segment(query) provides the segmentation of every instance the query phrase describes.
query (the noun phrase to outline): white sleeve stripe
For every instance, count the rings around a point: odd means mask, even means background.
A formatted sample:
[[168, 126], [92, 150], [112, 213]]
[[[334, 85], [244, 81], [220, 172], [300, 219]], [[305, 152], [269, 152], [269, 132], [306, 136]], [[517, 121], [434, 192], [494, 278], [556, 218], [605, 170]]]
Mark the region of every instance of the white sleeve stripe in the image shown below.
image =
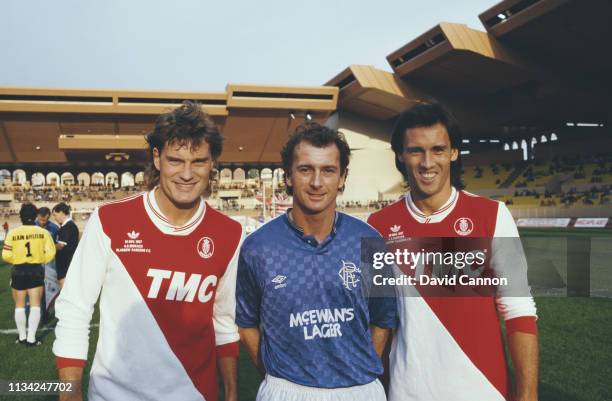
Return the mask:
[[233, 255], [223, 276], [221, 277], [215, 298], [215, 302], [213, 312], [213, 319], [215, 334], [215, 340], [217, 346], [239, 341], [238, 327], [235, 322], [236, 299], [235, 296], [237, 269], [240, 247], [244, 239], [244, 232], [241, 226], [240, 238]]
[[55, 331], [56, 339], [53, 345], [53, 353], [59, 357], [78, 359], [87, 359], [90, 323], [96, 302], [106, 276], [108, 255], [110, 254], [110, 239], [103, 231], [97, 209], [91, 215], [75, 253], [67, 273], [65, 284], [56, 301], [56, 314], [58, 321]]
[[495, 230], [494, 237], [519, 237], [519, 233], [511, 213], [507, 207], [503, 202], [498, 202], [498, 208], [496, 220]]
[[[509, 295], [504, 297], [504, 289], [499, 288], [499, 294], [496, 299], [496, 303], [498, 311], [504, 320], [527, 316], [535, 316], [537, 319], [536, 311], [536, 306], [532, 296], [528, 295], [530, 292], [527, 280], [527, 263], [522, 246], [520, 243], [518, 230], [511, 214], [507, 207], [503, 202], [499, 202], [493, 244], [497, 243], [506, 248], [514, 248], [507, 252], [499, 251], [493, 252], [492, 265], [496, 275], [499, 277], [507, 277], [511, 283], [513, 288], [506, 291]], [[500, 238], [515, 238], [515, 240], [500, 240]], [[525, 296], [510, 296], [519, 294], [525, 293]], [[518, 241], [515, 243], [508, 243], [502, 241]], [[508, 260], [508, 255], [511, 255], [513, 260]]]

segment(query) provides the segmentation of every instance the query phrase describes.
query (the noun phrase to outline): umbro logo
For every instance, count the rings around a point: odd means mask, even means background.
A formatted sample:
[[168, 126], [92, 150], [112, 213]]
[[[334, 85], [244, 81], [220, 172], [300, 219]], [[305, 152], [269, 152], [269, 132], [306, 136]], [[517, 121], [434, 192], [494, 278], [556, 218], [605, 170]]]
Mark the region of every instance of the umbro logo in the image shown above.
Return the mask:
[[287, 277], [283, 275], [277, 275], [273, 280], [272, 278], [272, 283], [274, 283], [276, 284], [274, 288], [275, 289], [283, 288], [287, 286], [287, 283], [285, 283]]
[[132, 231], [127, 233], [127, 236], [131, 239], [137, 239], [139, 236], [141, 234], [133, 230]]
[[390, 226], [390, 230], [394, 233], [398, 233], [401, 228], [401, 226], [396, 224], [397, 225], [395, 225], [391, 227]]

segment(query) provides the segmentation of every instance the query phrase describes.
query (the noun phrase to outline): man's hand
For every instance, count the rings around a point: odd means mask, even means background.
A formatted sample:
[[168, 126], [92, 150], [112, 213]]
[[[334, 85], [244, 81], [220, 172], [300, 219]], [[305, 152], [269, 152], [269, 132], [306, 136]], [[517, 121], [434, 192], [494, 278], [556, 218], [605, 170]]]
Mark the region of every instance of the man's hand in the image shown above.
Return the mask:
[[385, 329], [374, 325], [370, 325], [371, 336], [374, 348], [379, 357], [382, 359], [382, 355], [389, 337], [390, 329]]
[[508, 336], [508, 344], [515, 372], [516, 380], [516, 389], [514, 401], [538, 401], [538, 374], [539, 364], [538, 341], [537, 335], [520, 332], [516, 331]]
[[83, 401], [82, 392], [82, 382], [83, 368], [77, 367], [65, 367], [58, 370], [60, 382], [68, 382], [72, 384], [71, 391], [69, 392], [61, 392], [59, 397], [59, 401]]
[[220, 357], [217, 361], [223, 379], [224, 389], [225, 401], [238, 401], [237, 376], [237, 358], [233, 357]]
[[261, 374], [265, 376], [265, 370], [262, 363], [260, 359], [259, 351], [260, 337], [260, 333], [258, 328], [239, 328], [239, 332], [241, 341], [245, 347], [247, 352], [254, 364], [257, 368]]

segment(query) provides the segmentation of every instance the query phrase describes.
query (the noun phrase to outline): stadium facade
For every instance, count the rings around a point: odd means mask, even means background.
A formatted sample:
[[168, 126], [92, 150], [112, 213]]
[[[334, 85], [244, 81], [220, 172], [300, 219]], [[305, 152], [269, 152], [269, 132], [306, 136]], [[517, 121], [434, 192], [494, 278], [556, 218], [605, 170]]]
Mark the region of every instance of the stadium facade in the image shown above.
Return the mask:
[[[39, 187], [64, 184], [133, 186], [141, 182], [146, 156], [143, 134], [152, 127], [155, 116], [187, 99], [197, 99], [214, 119], [227, 139], [219, 167], [219, 198], [240, 198], [240, 183], [279, 178], [280, 150], [290, 133], [304, 120], [314, 120], [338, 127], [346, 136], [354, 152], [343, 202], [364, 205], [398, 198], [405, 191], [388, 142], [394, 120], [402, 110], [420, 102], [438, 101], [448, 106], [464, 127], [463, 160], [467, 190], [508, 201], [515, 217], [610, 217], [612, 213], [608, 197], [612, 186], [612, 136], [609, 131], [612, 120], [612, 54], [601, 48], [606, 39], [612, 37], [612, 28], [606, 19], [612, 12], [612, 3], [604, 0], [504, 0], [479, 15], [485, 30], [477, 30], [462, 24], [440, 23], [387, 56], [391, 72], [366, 65], [351, 65], [319, 87], [284, 87], [229, 84], [223, 93], [152, 92], [17, 88], [0, 88], [0, 181]], [[15, 200], [8, 194], [0, 194], [1, 205], [9, 209]], [[259, 196], [266, 200], [265, 183]]]

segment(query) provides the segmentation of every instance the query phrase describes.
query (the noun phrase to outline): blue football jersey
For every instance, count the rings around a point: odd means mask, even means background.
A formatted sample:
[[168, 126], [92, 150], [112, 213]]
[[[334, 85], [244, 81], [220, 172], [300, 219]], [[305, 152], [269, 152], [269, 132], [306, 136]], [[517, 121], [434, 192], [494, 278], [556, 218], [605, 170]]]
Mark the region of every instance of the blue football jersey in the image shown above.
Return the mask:
[[285, 214], [267, 223], [248, 237], [242, 246], [239, 259], [236, 296], [237, 300], [236, 321], [239, 327], [259, 327], [261, 332], [260, 354], [267, 373], [302, 385], [321, 388], [337, 388], [366, 384], [377, 378], [383, 370], [381, 362], [373, 347], [369, 327], [370, 323], [382, 328], [394, 328], [397, 322], [396, 301], [394, 297], [378, 298], [366, 298], [368, 279], [364, 276], [369, 269], [361, 261], [361, 238], [380, 238], [379, 234], [369, 225], [346, 214], [337, 213], [332, 234], [319, 244], [313, 236], [306, 236]]
[[[59, 230], [59, 226], [52, 222], [53, 221], [48, 221], [46, 225], [47, 226], [41, 227], [46, 229], [50, 234], [54, 242], [57, 241], [57, 237]], [[34, 225], [40, 226], [40, 225], [37, 220]]]

